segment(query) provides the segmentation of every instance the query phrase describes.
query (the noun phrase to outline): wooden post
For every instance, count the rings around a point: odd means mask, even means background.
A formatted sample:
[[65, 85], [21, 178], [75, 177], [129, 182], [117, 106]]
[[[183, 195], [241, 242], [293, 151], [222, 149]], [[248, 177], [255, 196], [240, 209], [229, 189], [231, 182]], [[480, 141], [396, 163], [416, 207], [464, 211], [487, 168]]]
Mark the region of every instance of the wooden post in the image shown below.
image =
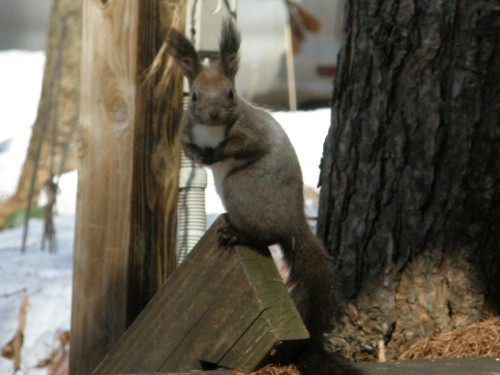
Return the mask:
[[176, 265], [176, 229], [180, 146], [178, 136], [182, 113], [183, 78], [179, 69], [173, 69], [173, 65], [163, 66], [162, 76], [169, 75], [168, 83], [162, 83], [162, 91], [157, 90], [160, 77], [144, 80], [146, 72], [150, 67], [164, 39], [164, 28], [174, 23], [184, 25], [184, 1], [168, 1], [148, 0], [140, 3], [139, 12], [139, 26], [137, 59], [138, 65], [137, 76], [140, 89], [136, 97], [136, 112], [132, 185], [132, 217], [130, 230], [131, 240], [129, 257], [129, 275], [127, 317], [127, 325], [130, 325], [171, 273]]
[[145, 73], [160, 44], [161, 19], [168, 22], [172, 17], [160, 17], [159, 9], [165, 7], [166, 2], [154, 0], [135, 1], [85, 0], [83, 4], [83, 27], [81, 81], [81, 122], [79, 132], [79, 174], [75, 240], [73, 298], [71, 332], [70, 373], [74, 375], [91, 373], [166, 278], [175, 263], [175, 231], [178, 165], [178, 129], [181, 113], [182, 80], [180, 75], [173, 77], [161, 97], [152, 95], [154, 82], [145, 82]]

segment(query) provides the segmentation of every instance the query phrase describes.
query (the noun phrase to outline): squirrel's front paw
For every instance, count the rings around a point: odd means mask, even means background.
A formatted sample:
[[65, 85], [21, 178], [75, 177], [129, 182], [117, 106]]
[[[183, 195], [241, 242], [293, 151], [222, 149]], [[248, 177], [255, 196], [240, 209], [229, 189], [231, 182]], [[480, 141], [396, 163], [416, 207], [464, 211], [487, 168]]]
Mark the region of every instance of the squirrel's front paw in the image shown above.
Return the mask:
[[214, 149], [210, 148], [206, 148], [202, 150], [202, 154], [203, 164], [210, 165], [220, 161], [224, 160], [225, 156], [224, 152], [224, 148], [219, 146], [220, 147], [218, 147]]
[[210, 148], [201, 148], [193, 144], [184, 145], [184, 149], [188, 157], [196, 162], [206, 165], [210, 165], [214, 163], [214, 150]]
[[200, 158], [202, 164], [209, 165], [213, 164], [215, 162], [214, 157], [214, 150], [210, 148], [203, 148], [205, 149], [201, 149]]

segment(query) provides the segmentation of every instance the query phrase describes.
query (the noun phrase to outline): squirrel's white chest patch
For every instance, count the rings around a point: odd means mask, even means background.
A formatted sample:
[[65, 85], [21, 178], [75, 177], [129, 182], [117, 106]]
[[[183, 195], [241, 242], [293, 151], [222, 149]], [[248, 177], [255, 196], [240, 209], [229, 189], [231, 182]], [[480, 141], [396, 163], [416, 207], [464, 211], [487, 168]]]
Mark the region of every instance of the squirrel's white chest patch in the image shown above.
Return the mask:
[[215, 148], [219, 145], [225, 140], [226, 134], [226, 129], [224, 125], [212, 126], [203, 125], [199, 124], [194, 124], [191, 129], [192, 143], [201, 148]]

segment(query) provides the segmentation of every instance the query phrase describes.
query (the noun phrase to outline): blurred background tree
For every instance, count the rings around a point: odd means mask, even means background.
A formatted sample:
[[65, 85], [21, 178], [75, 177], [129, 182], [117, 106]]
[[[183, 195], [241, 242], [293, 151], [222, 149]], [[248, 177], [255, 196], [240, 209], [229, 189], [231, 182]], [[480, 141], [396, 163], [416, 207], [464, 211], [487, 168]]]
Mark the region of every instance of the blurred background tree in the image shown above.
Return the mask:
[[80, 60], [81, 38], [81, 1], [73, 0], [54, 0], [50, 16], [46, 49], [46, 61], [39, 105], [27, 156], [24, 163], [14, 199], [22, 204], [28, 201], [32, 182], [35, 200], [43, 185], [52, 175], [57, 176], [66, 171], [74, 169], [76, 165], [74, 134], [78, 123], [79, 105]]

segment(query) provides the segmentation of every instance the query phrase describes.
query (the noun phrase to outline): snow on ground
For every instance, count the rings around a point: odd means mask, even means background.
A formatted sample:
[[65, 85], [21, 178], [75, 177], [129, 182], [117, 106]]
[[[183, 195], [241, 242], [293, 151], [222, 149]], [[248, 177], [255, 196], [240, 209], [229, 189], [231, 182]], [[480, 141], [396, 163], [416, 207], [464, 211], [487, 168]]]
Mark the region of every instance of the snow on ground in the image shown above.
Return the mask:
[[43, 52], [14, 51], [0, 52], [0, 153], [4, 148], [9, 147], [10, 158], [0, 158], [0, 199], [5, 197], [15, 189], [26, 152], [32, 125], [36, 117], [37, 105], [40, 94], [45, 57]]
[[[72, 257], [77, 173], [72, 171], [61, 178], [57, 209], [58, 215], [55, 220], [58, 254], [49, 254], [40, 250], [43, 222], [37, 219], [31, 219], [29, 229], [28, 246], [24, 255], [19, 252], [23, 229], [17, 228], [0, 232], [0, 347], [7, 343], [13, 336], [18, 325], [18, 312], [24, 295], [28, 296], [29, 302], [22, 354], [22, 368], [19, 374], [28, 375], [47, 374], [46, 370], [35, 368], [38, 361], [48, 357], [51, 350], [57, 346], [57, 331], [70, 329]], [[32, 124], [35, 119], [43, 71], [44, 55], [40, 52], [9, 51], [0, 53], [0, 199], [7, 197], [14, 192], [28, 145]], [[305, 185], [311, 187], [317, 186], [323, 143], [330, 121], [330, 111], [325, 109], [306, 112], [278, 112], [273, 114], [286, 130], [297, 151], [304, 175]], [[206, 201], [207, 213], [213, 215], [221, 213], [223, 209], [213, 187], [213, 180], [209, 179]], [[12, 361], [0, 357], [0, 375], [13, 373]]]
[[[51, 350], [57, 348], [57, 331], [62, 330], [68, 330], [71, 307], [72, 251], [74, 225], [74, 216], [55, 217], [55, 223], [57, 234], [58, 253], [54, 255], [41, 251], [39, 246], [43, 223], [40, 219], [31, 220], [28, 241], [29, 246], [24, 254], [20, 254], [19, 247], [21, 242], [22, 230], [16, 229], [0, 232], [0, 346], [6, 344], [13, 336], [18, 326], [18, 314], [22, 299], [26, 295], [29, 301], [22, 354], [22, 374], [47, 374], [46, 369], [35, 369], [36, 364], [41, 360], [49, 357]], [[0, 374], [5, 375], [12, 373], [13, 366], [12, 361], [0, 357]]]

